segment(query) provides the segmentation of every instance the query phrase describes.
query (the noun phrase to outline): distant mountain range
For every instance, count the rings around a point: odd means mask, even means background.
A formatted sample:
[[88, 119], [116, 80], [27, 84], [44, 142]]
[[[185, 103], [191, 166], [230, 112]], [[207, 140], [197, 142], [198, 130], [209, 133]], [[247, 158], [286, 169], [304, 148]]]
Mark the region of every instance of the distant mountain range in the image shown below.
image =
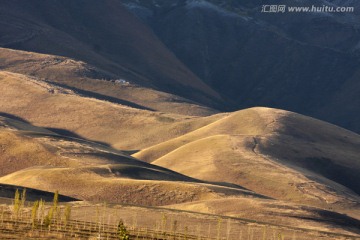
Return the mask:
[[[0, 46], [2, 47], [70, 57], [89, 63], [105, 74], [104, 79], [124, 79], [139, 86], [172, 94], [204, 107], [227, 111], [256, 106], [274, 107], [294, 111], [328, 121], [359, 133], [360, 129], [360, 103], [359, 62], [360, 32], [358, 12], [358, 3], [351, 1], [265, 1], [175, 0], [115, 0], [103, 2], [79, 0], [75, 2], [70, 0], [45, 2], [38, 0], [24, 2], [20, 0], [8, 1], [2, 0], [0, 12]], [[281, 13], [275, 14], [261, 13], [261, 4], [281, 4], [301, 6], [322, 5], [354, 6], [355, 13]]]
[[[359, 79], [359, 48], [360, 40], [359, 17], [359, 3], [352, 1], [221, 1], [214, 0], [160, 1], [123, 0], [127, 9], [143, 20], [181, 61], [207, 84], [218, 92], [226, 101], [226, 106], [232, 109], [236, 109], [254, 106], [270, 106], [295, 111], [329, 121], [360, 133], [359, 115], [360, 103], [358, 95], [360, 91]], [[320, 6], [325, 5], [354, 6], [355, 13], [261, 13], [261, 4], [285, 4], [291, 6]]]

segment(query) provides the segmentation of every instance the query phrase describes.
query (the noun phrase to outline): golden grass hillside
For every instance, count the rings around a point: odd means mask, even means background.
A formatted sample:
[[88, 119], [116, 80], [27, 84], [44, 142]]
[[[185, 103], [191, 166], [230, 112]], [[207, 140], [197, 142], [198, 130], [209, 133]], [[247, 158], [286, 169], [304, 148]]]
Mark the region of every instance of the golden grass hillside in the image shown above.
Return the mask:
[[165, 142], [143, 150], [133, 155], [138, 158], [173, 170], [198, 179], [234, 183], [264, 195], [279, 199], [325, 207], [334, 207], [345, 208], [350, 206], [355, 207], [359, 200], [357, 184], [359, 180], [358, 173], [360, 169], [358, 161], [360, 136], [330, 124], [285, 111], [265, 108], [252, 108], [233, 113], [204, 127]]
[[268, 128], [268, 125], [272, 123], [271, 112], [267, 113], [263, 111], [261, 116], [260, 112], [255, 109], [249, 109], [247, 110], [237, 112], [223, 116], [207, 125], [182, 136], [178, 137], [143, 150], [135, 155], [133, 155], [145, 161], [151, 162], [168, 153], [182, 146], [192, 142], [206, 137], [218, 135], [239, 135], [243, 136], [250, 135], [259, 135], [272, 130]]
[[[0, 87], [4, 90], [0, 96], [0, 136], [2, 173], [0, 183], [37, 189], [52, 192], [59, 190], [61, 194], [82, 200], [168, 207], [181, 210], [188, 210], [244, 218], [257, 221], [261, 219], [272, 224], [284, 224], [291, 227], [302, 226], [319, 231], [332, 231], [356, 234], [357, 220], [336, 212], [347, 213], [355, 218], [359, 217], [357, 185], [359, 166], [357, 161], [359, 136], [338, 127], [293, 113], [270, 108], [253, 108], [231, 113], [224, 113], [203, 117], [158, 112], [138, 108], [85, 95], [65, 86], [20, 74], [0, 71]], [[141, 150], [131, 156], [126, 153]], [[312, 205], [320, 208], [312, 208], [304, 205]]]
[[32, 78], [24, 75], [6, 72], [0, 72], [0, 86], [3, 91], [0, 97], [0, 111], [9, 115], [14, 115], [39, 126], [70, 131], [86, 138], [107, 143], [112, 145], [117, 148], [132, 150], [140, 149], [172, 138], [196, 129], [222, 117], [221, 114], [203, 118], [149, 111], [134, 108], [118, 103], [114, 103], [107, 101], [81, 95], [67, 88], [61, 87]]
[[[334, 126], [295, 114], [292, 121], [305, 121], [297, 131], [285, 128], [286, 125], [291, 126], [291, 121], [286, 122], [291, 113], [279, 110], [260, 108], [255, 108], [228, 114], [219, 114], [203, 118], [161, 113], [137, 109], [96, 99], [82, 96], [66, 88], [60, 87], [18, 74], [2, 72], [0, 84], [5, 91], [1, 96], [0, 108], [3, 112], [21, 117], [38, 126], [70, 131], [86, 138], [111, 144], [112, 146], [126, 150], [144, 149], [133, 156], [157, 164], [192, 177], [204, 180], [233, 183], [254, 191], [260, 194], [280, 199], [328, 207], [332, 204], [354, 206], [359, 199], [352, 186], [337, 182], [332, 176], [314, 171], [310, 167], [295, 165], [289, 160], [292, 153], [305, 160], [320, 156], [315, 154], [317, 148], [322, 147], [323, 156], [334, 157], [338, 165], [342, 166], [342, 158], [354, 163], [354, 171], [357, 171], [356, 142], [357, 136]], [[328, 132], [327, 140], [323, 141], [322, 132], [306, 131], [313, 124], [318, 129], [325, 128], [324, 132]], [[338, 137], [344, 134], [349, 138], [349, 144], [340, 144]], [[272, 144], [279, 144], [276, 148], [283, 155], [277, 156], [271, 148]], [[280, 142], [280, 136], [290, 136], [293, 140]], [[308, 143], [306, 136], [310, 134], [316, 139]], [[300, 147], [295, 151], [288, 151], [296, 146]], [[350, 176], [357, 177], [353, 172]]]
[[[111, 230], [111, 239], [119, 239], [117, 225], [121, 219], [132, 229], [132, 238], [140, 231], [144, 239], [161, 240], [169, 239], [264, 240], [345, 240], [360, 239], [360, 136], [325, 122], [283, 110], [257, 107], [229, 113], [219, 113], [215, 108], [224, 109], [237, 101], [223, 95], [225, 99], [189, 70], [157, 37], [142, 21], [126, 10], [122, 2], [117, 0], [55, 1], [29, 0], [0, 1], [0, 167], [0, 239], [55, 239], [105, 239], [100, 231]], [[52, 205], [50, 196], [60, 191], [60, 205], [55, 197]], [[66, 210], [65, 219], [56, 219]], [[36, 214], [41, 202], [42, 214]], [[45, 198], [47, 205], [42, 201], [33, 202]]]
[[23, 74], [37, 78], [37, 79], [60, 85], [77, 91], [86, 96], [94, 97], [112, 102], [121, 104], [135, 108], [152, 110], [170, 113], [199, 116], [209, 115], [217, 112], [210, 108], [203, 106], [184, 98], [172, 94], [159, 91], [149, 87], [145, 87], [112, 73], [91, 65], [84, 62], [60, 56], [43, 54], [10, 49], [4, 48], [0, 48], [0, 68], [5, 71]]
[[165, 205], [207, 199], [220, 198], [224, 195], [243, 195], [263, 197], [253, 192], [248, 191], [238, 186], [225, 186], [215, 183], [207, 183], [185, 176], [164, 168], [140, 161], [120, 151], [104, 145], [86, 140], [72, 137], [65, 137], [37, 127], [15, 120], [2, 117], [0, 121], [0, 145], [3, 150], [1, 157], [2, 172], [0, 182], [4, 184], [8, 184], [48, 191], [59, 191], [68, 196], [83, 200], [102, 201], [122, 203], [128, 203], [151, 206], [156, 205]]
[[[249, 227], [261, 235], [264, 228], [274, 229], [278, 232], [291, 236], [296, 232], [300, 238], [309, 234], [319, 235], [318, 231], [356, 236], [357, 220], [335, 213], [315, 208], [311, 208], [269, 199], [239, 186], [223, 183], [203, 182], [177, 173], [167, 169], [139, 161], [120, 151], [98, 143], [79, 138], [62, 136], [45, 129], [39, 128], [17, 120], [2, 117], [0, 123], [0, 145], [2, 149], [7, 149], [1, 158], [3, 164], [10, 160], [16, 169], [3, 165], [8, 170], [9, 174], [3, 174], [0, 178], [1, 187], [7, 186], [11, 188], [14, 193], [15, 188], [28, 188], [32, 199], [43, 197], [45, 193], [34, 189], [53, 192], [58, 190], [63, 194], [80, 200], [148, 206], [161, 206], [167, 208], [235, 217], [242, 220], [232, 220], [234, 225], [240, 225], [232, 230], [238, 236], [240, 229], [245, 232], [249, 224], [256, 224]], [[184, 225], [184, 217], [196, 213], [176, 212], [152, 209], [128, 207], [121, 210], [127, 212], [127, 216], [121, 216], [128, 221], [134, 221], [134, 210], [146, 212], [146, 217], [141, 217], [142, 226], [150, 226], [153, 217], [165, 212]], [[74, 211], [76, 218], [83, 219], [84, 208], [88, 209], [86, 221], [96, 221], [96, 205], [88, 203]], [[194, 221], [195, 226], [213, 221], [216, 227], [216, 216], [208, 215], [198, 215]], [[110, 208], [107, 217], [115, 219], [112, 215], [118, 210]], [[189, 227], [189, 231], [196, 233], [196, 228]], [[309, 230], [295, 229], [300, 226]], [[203, 236], [207, 234], [204, 228]], [[43, 159], [48, 161], [35, 161]], [[11, 198], [7, 195], [2, 197]]]

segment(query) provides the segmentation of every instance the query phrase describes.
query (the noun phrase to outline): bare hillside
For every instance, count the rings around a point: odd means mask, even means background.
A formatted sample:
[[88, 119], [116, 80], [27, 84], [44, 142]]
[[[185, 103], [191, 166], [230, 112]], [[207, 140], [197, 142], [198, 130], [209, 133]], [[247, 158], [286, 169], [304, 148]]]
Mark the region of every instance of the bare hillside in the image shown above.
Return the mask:
[[217, 103], [220, 99], [219, 95], [204, 83], [178, 60], [172, 52], [168, 50], [152, 31], [136, 17], [127, 11], [122, 5], [121, 1], [113, 0], [100, 1], [94, 0], [79, 0], [75, 2], [71, 0], [58, 0], [50, 2], [35, 0], [24, 2], [20, 0], [10, 1], [0, 1], [0, 36], [0, 46], [8, 48], [68, 57], [85, 62], [128, 81], [166, 92], [174, 93], [204, 103]]
[[[64, 133], [75, 134], [94, 140], [104, 142], [125, 150], [136, 150], [169, 139], [207, 124], [222, 115], [216, 115], [204, 118], [193, 117], [175, 114], [169, 114], [134, 108], [124, 104], [99, 99], [94, 96], [89, 96], [80, 94], [75, 91], [65, 87], [62, 87], [23, 75], [6, 72], [0, 72], [0, 83], [3, 93], [0, 97], [0, 112], [9, 115], [17, 116], [38, 126], [47, 127]], [[142, 135], [146, 132], [147, 136]]]
[[[60, 197], [65, 201], [73, 199], [84, 200], [95, 202], [105, 202], [149, 206], [162, 206], [167, 208], [230, 216], [243, 219], [241, 221], [247, 223], [260, 220], [260, 226], [280, 227], [284, 232], [293, 231], [302, 232], [300, 236], [311, 234], [317, 236], [319, 231], [356, 236], [359, 221], [337, 213], [321, 209], [292, 204], [268, 198], [237, 185], [226, 183], [217, 183], [198, 180], [161, 167], [140, 161], [120, 151], [98, 143], [79, 138], [62, 136], [48, 130], [33, 126], [18, 120], [1, 117], [0, 121], [1, 125], [0, 130], [1, 147], [4, 151], [1, 157], [1, 163], [4, 167], [0, 181], [2, 185], [2, 198], [12, 198], [9, 194], [4, 196], [4, 190], [12, 192], [16, 189], [29, 188], [30, 199], [43, 196], [49, 198], [50, 193], [43, 191], [58, 191], [73, 198]], [[146, 217], [142, 221], [157, 214], [157, 210], [148, 208]], [[177, 219], [182, 219], [186, 214], [177, 212]], [[86, 203], [89, 212], [93, 211], [95, 207]], [[198, 224], [205, 220], [204, 216], [195, 221]], [[310, 233], [297, 229], [300, 226]], [[83, 217], [75, 210], [77, 218]], [[37, 157], [44, 156], [43, 161]], [[10, 161], [12, 165], [5, 165]]]
[[358, 159], [360, 139], [358, 135], [330, 124], [289, 112], [274, 109], [262, 108], [252, 108], [233, 113], [194, 131], [138, 152], [134, 156], [157, 165], [162, 166], [199, 179], [228, 182], [240, 185], [259, 193], [280, 199], [331, 207], [357, 206], [359, 200], [357, 183], [360, 166]]

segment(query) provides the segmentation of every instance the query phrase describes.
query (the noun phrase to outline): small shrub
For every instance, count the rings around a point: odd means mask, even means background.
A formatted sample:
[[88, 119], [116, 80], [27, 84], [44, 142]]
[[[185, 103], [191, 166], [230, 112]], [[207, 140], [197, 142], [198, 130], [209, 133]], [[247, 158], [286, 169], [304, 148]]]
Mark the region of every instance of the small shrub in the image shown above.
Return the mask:
[[129, 239], [129, 234], [122, 220], [120, 220], [118, 224], [117, 229], [118, 238], [121, 240], [129, 240], [130, 238]]
[[37, 224], [37, 218], [39, 206], [39, 201], [35, 201], [32, 208], [32, 212], [31, 216], [32, 226], [33, 230], [36, 226]]
[[53, 208], [56, 210], [58, 206], [58, 202], [59, 194], [57, 190], [54, 194], [53, 203]]
[[26, 199], [26, 189], [24, 188], [21, 194], [21, 196], [19, 191], [17, 188], [16, 190], [14, 198], [14, 202], [13, 211], [16, 217], [18, 217], [19, 213], [23, 206], [24, 207]]
[[15, 194], [14, 199], [14, 203], [13, 210], [15, 215], [17, 216], [19, 212], [21, 203], [19, 190], [17, 188]]
[[54, 215], [58, 213], [58, 192], [57, 190], [54, 194], [53, 202], [53, 206], [50, 208], [48, 213], [45, 217], [44, 222], [45, 227], [48, 227], [50, 230], [51, 225]]
[[40, 219], [40, 223], [43, 224], [44, 217], [45, 211], [45, 201], [41, 199], [40, 198], [39, 204], [38, 219]]
[[24, 188], [21, 195], [21, 199], [20, 206], [23, 207], [25, 206], [26, 196], [26, 188]]
[[65, 218], [65, 225], [67, 225], [70, 220], [71, 216], [71, 206], [69, 205], [68, 204], [65, 208], [64, 216]]

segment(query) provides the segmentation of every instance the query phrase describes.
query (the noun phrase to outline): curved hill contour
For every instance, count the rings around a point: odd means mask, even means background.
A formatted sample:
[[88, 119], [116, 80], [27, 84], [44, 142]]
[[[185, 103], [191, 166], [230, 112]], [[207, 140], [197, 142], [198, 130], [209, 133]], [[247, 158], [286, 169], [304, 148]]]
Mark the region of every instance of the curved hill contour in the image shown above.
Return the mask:
[[[325, 210], [273, 199], [232, 183], [233, 179], [239, 169], [250, 170], [250, 164], [256, 170], [237, 176], [237, 180], [256, 187], [265, 182], [261, 177], [276, 176], [275, 181], [256, 189], [259, 192], [272, 188], [276, 183], [284, 198], [292, 196], [291, 200], [304, 203], [321, 204], [311, 198], [312, 191], [303, 186], [305, 200], [295, 199], [300, 194], [283, 185], [291, 176], [295, 182], [306, 179], [303, 171], [292, 169], [278, 163], [270, 163], [259, 156], [250, 156], [247, 152], [251, 145], [246, 139], [252, 132], [270, 134], [271, 127], [266, 128], [272, 112], [282, 112], [274, 109], [252, 109], [225, 115], [222, 120], [215, 120], [208, 125], [215, 135], [206, 137], [199, 134], [202, 138], [177, 149], [181, 152], [188, 147], [198, 149], [193, 153], [186, 151], [188, 158], [181, 163], [190, 166], [196, 165], [196, 171], [189, 172], [189, 176], [211, 174], [212, 179], [219, 182], [199, 180], [173, 171], [166, 168], [140, 161], [123, 152], [105, 145], [74, 136], [63, 136], [46, 129], [36, 127], [24, 122], [4, 117], [0, 117], [0, 147], [4, 153], [0, 157], [3, 170], [0, 180], [0, 184], [11, 184], [13, 188], [31, 188], [32, 197], [43, 196], [44, 192], [37, 192], [32, 189], [53, 192], [57, 190], [64, 195], [81, 200], [152, 206], [156, 206], [238, 217], [246, 221], [258, 221], [275, 226], [302, 227], [310, 231], [323, 231], [356, 236], [358, 232], [359, 220], [338, 213]], [[254, 124], [254, 129], [240, 127], [236, 129], [235, 125], [222, 126], [225, 121], [237, 119], [243, 114], [245, 116], [267, 117]], [[351, 201], [356, 201], [357, 195], [338, 185], [336, 191], [343, 190], [342, 194], [338, 192], [329, 201], [341, 199], [346, 209], [357, 210]], [[223, 160], [210, 161], [206, 156], [211, 157], [221, 152]], [[201, 156], [202, 164], [188, 162], [196, 156]], [[309, 185], [308, 187], [327, 187], [319, 181]], [[316, 194], [322, 197], [330, 197], [329, 193], [320, 192], [321, 188]], [[240, 140], [232, 137], [239, 137], [239, 131], [247, 131]], [[229, 128], [238, 135], [224, 135]], [[236, 155], [230, 155], [231, 151], [243, 155], [241, 159]], [[230, 168], [224, 168], [229, 160], [233, 161]], [[206, 132], [206, 127], [199, 127], [200, 133]], [[178, 168], [184, 172], [190, 170]], [[250, 124], [251, 117], [246, 120]], [[238, 146], [230, 150], [228, 147]], [[329, 206], [337, 206], [331, 202]]]
[[240, 185], [259, 193], [279, 199], [325, 206], [331, 204], [341, 207], [348, 205], [356, 206], [359, 200], [358, 189], [360, 162], [358, 158], [360, 146], [360, 136], [351, 132], [327, 123], [297, 114], [281, 110], [265, 108], [252, 108], [233, 113], [208, 125], [186, 134], [143, 150], [133, 155], [138, 158], [173, 170], [198, 179], [229, 182]]

